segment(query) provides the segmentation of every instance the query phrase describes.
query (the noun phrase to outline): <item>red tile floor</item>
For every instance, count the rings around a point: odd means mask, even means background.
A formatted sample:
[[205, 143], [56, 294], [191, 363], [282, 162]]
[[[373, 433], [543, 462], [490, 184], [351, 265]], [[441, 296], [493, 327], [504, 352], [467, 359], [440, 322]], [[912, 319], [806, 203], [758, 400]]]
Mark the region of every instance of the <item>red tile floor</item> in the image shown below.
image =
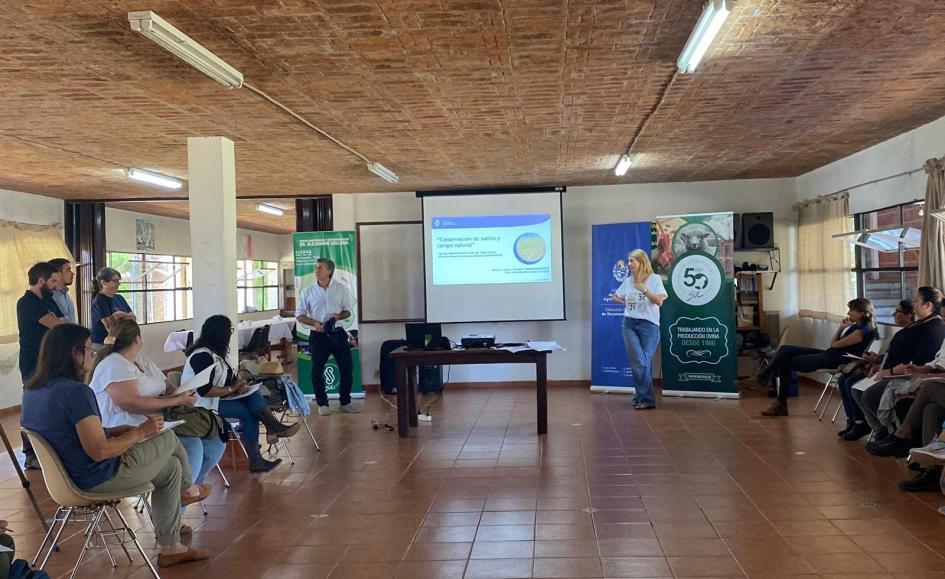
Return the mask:
[[[217, 493], [208, 500], [208, 517], [191, 508], [186, 521], [196, 528], [191, 544], [214, 553], [210, 562], [165, 570], [163, 577], [317, 578], [458, 577], [945, 577], [945, 520], [935, 510], [945, 499], [937, 493], [905, 494], [895, 484], [908, 476], [903, 461], [871, 457], [856, 443], [839, 442], [829, 421], [819, 422], [810, 409], [817, 392], [806, 388], [787, 419], [761, 419], [757, 414], [769, 401], [757, 395], [738, 401], [666, 398], [655, 411], [635, 412], [628, 397], [597, 395], [580, 388], [551, 388], [548, 435], [536, 436], [533, 388], [453, 388], [432, 408], [433, 423], [421, 423], [415, 434], [401, 441], [393, 431], [371, 429], [371, 417], [393, 421], [380, 397], [369, 393], [364, 414], [310, 417], [323, 450], [318, 454], [303, 433], [291, 441], [297, 464], [255, 477], [222, 460], [233, 487], [225, 491], [217, 474], [210, 474]], [[0, 457], [0, 514], [15, 531], [21, 555], [31, 556], [42, 535], [6, 456]], [[139, 560], [131, 567], [125, 558], [114, 571], [98, 553], [79, 572], [84, 577], [148, 577]], [[75, 559], [78, 540], [71, 540], [46, 566], [52, 576], [64, 576]], [[53, 510], [38, 472], [29, 474], [48, 514]], [[145, 519], [134, 515], [147, 549], [155, 546]], [[3, 422], [14, 433], [15, 417]]]

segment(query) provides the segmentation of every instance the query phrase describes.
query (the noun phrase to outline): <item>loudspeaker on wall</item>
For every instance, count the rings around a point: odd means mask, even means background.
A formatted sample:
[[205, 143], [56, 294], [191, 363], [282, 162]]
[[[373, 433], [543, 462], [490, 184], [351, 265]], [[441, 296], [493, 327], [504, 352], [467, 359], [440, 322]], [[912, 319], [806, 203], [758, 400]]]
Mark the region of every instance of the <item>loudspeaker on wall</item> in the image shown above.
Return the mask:
[[774, 247], [773, 230], [773, 213], [767, 212], [765, 213], [748, 213], [742, 214], [742, 226], [740, 231], [743, 249], [769, 249]]

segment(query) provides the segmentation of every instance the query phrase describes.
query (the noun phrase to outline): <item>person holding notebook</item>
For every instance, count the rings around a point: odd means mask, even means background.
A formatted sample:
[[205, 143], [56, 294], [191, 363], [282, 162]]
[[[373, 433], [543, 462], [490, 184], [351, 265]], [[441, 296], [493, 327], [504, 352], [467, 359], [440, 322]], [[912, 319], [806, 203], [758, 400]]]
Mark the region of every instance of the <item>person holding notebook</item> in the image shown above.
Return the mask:
[[[119, 319], [113, 324], [95, 361], [89, 384], [95, 394], [101, 410], [103, 426], [113, 427], [125, 424], [135, 426], [145, 421], [149, 415], [162, 414], [166, 409], [182, 406], [195, 406], [197, 399], [194, 389], [175, 395], [176, 387], [169, 383], [166, 376], [156, 363], [142, 353], [143, 343], [139, 326], [136, 321], [129, 319]], [[186, 453], [195, 483], [203, 483], [208, 473], [219, 461], [225, 449], [225, 442], [218, 436], [208, 437], [184, 436], [177, 432], [178, 438]]]

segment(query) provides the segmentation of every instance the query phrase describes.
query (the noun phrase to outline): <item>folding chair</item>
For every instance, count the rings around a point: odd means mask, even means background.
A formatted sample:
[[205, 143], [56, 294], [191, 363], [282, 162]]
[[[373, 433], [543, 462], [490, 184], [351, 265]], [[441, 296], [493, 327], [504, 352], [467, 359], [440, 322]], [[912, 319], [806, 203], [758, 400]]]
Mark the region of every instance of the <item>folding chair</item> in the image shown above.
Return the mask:
[[[70, 522], [88, 522], [84, 533], [85, 541], [70, 575], [70, 579], [75, 577], [87, 551], [94, 548], [104, 548], [113, 568], [117, 564], [109, 548], [108, 537], [116, 539], [110, 546], [120, 546], [132, 564], [133, 560], [125, 544], [132, 542], [145, 561], [153, 577], [161, 578], [140, 544], [134, 531], [128, 524], [118, 506], [123, 499], [148, 494], [155, 488], [149, 483], [118, 493], [95, 493], [78, 489], [69, 476], [54, 449], [42, 435], [24, 428], [40, 462], [44, 480], [51, 498], [59, 505], [53, 519], [52, 523], [32, 561], [33, 566], [42, 555], [42, 561], [38, 568], [43, 569], [59, 540], [66, 525]], [[111, 507], [121, 523], [120, 527], [116, 527], [108, 511]], [[102, 530], [101, 525], [103, 516], [111, 530]], [[84, 514], [88, 519], [80, 519]]]

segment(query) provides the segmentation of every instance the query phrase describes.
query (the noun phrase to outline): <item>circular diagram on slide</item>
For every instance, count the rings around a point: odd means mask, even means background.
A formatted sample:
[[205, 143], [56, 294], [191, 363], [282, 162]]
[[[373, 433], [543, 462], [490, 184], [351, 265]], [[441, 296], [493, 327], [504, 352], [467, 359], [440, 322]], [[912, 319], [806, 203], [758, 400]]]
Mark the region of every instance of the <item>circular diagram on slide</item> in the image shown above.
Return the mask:
[[519, 236], [514, 243], [514, 253], [516, 258], [524, 264], [531, 265], [539, 262], [546, 255], [546, 243], [543, 237], [538, 234], [529, 232]]

